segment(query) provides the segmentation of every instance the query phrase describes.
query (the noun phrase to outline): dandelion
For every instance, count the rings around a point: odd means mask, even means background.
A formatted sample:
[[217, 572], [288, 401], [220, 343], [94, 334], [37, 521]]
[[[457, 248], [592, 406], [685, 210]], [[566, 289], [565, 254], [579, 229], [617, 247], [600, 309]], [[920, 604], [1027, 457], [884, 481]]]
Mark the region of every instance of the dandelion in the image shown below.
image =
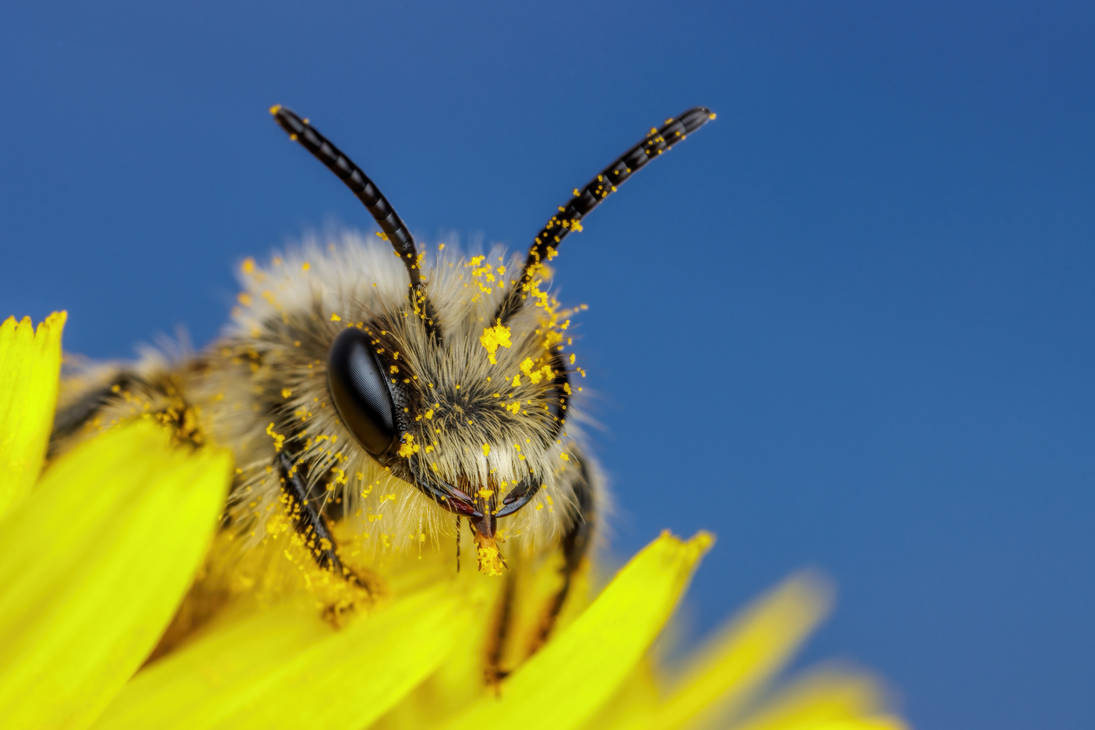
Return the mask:
[[116, 426], [82, 443], [42, 469], [57, 389], [63, 315], [53, 315], [37, 328], [9, 318], [0, 333], [0, 492], [0, 714], [5, 728], [434, 728], [690, 728], [708, 723], [751, 730], [786, 728], [902, 729], [901, 721], [888, 713], [872, 679], [847, 670], [817, 670], [778, 693], [769, 684], [826, 611], [825, 591], [813, 577], [794, 576], [757, 601], [675, 673], [660, 669], [650, 647], [667, 622], [713, 538], [702, 533], [686, 541], [664, 534], [641, 551], [595, 596], [583, 580], [574, 592], [551, 639], [533, 652], [539, 599], [553, 585], [551, 565], [520, 576], [505, 656], [514, 669], [496, 684], [483, 682], [483, 648], [498, 629], [496, 606], [503, 581], [470, 572], [457, 576], [435, 572], [433, 560], [409, 561], [392, 569], [387, 597], [333, 629], [306, 600], [235, 601], [195, 631], [166, 647], [161, 641], [209, 551], [231, 473], [230, 455], [220, 449], [175, 446], [163, 428], [150, 420]]

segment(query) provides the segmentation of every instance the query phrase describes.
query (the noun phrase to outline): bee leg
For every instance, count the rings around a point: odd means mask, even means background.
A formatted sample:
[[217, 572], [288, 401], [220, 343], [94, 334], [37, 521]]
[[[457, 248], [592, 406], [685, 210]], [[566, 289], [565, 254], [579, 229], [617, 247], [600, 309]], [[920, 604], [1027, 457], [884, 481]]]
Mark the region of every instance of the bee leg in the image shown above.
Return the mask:
[[527, 656], [531, 656], [545, 643], [555, 626], [572, 586], [574, 578], [583, 565], [593, 537], [594, 506], [594, 493], [591, 475], [584, 460], [575, 457], [577, 464], [577, 473], [571, 483], [577, 509], [574, 516], [574, 520], [564, 535], [561, 545], [563, 564], [561, 570], [562, 584], [548, 602], [543, 612], [541, 622], [527, 649]]
[[[338, 554], [335, 541], [326, 520], [318, 510], [314, 501], [308, 498], [306, 485], [295, 467], [294, 460], [284, 451], [280, 451], [276, 458], [285, 505], [294, 527], [317, 566], [343, 579], [350, 585], [363, 591], [371, 602], [376, 592], [371, 583], [345, 565]], [[353, 607], [339, 604], [331, 606], [325, 611], [325, 617], [337, 624], [341, 616]]]
[[[572, 454], [572, 462], [576, 462], [576, 472], [570, 484], [577, 507], [572, 524], [568, 528], [560, 544], [563, 560], [560, 571], [562, 582], [543, 609], [540, 622], [532, 634], [526, 653], [526, 658], [530, 657], [544, 645], [556, 625], [577, 573], [582, 569], [593, 537], [594, 512], [594, 491], [591, 474], [584, 460]], [[510, 571], [497, 609], [496, 620], [488, 639], [486, 654], [485, 677], [487, 685], [499, 693], [502, 682], [511, 672], [502, 666], [504, 650], [512, 629], [514, 600], [516, 595], [516, 571]]]
[[506, 576], [502, 595], [497, 610], [494, 628], [488, 638], [484, 675], [486, 684], [497, 692], [501, 682], [510, 672], [502, 668], [502, 656], [511, 630], [513, 617], [513, 607], [516, 590], [516, 579], [514, 574], [511, 570]]
[[62, 442], [73, 436], [105, 407], [120, 398], [120, 393], [136, 386], [143, 389], [149, 389], [148, 383], [137, 374], [125, 370], [117, 373], [104, 385], [90, 389], [64, 408], [58, 410], [55, 416], [46, 458], [53, 458], [59, 452]]

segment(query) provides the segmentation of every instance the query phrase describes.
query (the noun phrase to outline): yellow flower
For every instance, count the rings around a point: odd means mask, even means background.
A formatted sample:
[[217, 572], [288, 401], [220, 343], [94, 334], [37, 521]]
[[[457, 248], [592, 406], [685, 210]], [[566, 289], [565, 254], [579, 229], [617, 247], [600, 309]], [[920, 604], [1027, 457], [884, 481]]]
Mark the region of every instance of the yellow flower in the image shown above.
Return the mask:
[[537, 607], [554, 582], [551, 566], [519, 576], [507, 652], [513, 671], [495, 687], [483, 682], [483, 648], [497, 625], [494, 610], [503, 581], [478, 575], [436, 573], [428, 560], [402, 565], [386, 599], [335, 629], [320, 619], [311, 601], [233, 602], [197, 632], [161, 651], [147, 664], [206, 555], [229, 481], [230, 458], [224, 451], [175, 446], [162, 428], [147, 420], [115, 427], [83, 443], [41, 471], [56, 393], [63, 315], [54, 315], [35, 331], [28, 322], [7, 321], [0, 330], [0, 375], [8, 386], [0, 395], [0, 713], [4, 728], [400, 728], [688, 728], [707, 722], [750, 730], [786, 728], [902, 729], [901, 721], [887, 714], [872, 680], [849, 671], [821, 670], [774, 696], [767, 685], [825, 612], [825, 592], [812, 577], [793, 577], [756, 602], [680, 670], [669, 675], [658, 668], [649, 648], [667, 622], [712, 538], [704, 533], [685, 541], [663, 534], [632, 559], [595, 598], [580, 580], [552, 638], [529, 658], [529, 639], [537, 633]]

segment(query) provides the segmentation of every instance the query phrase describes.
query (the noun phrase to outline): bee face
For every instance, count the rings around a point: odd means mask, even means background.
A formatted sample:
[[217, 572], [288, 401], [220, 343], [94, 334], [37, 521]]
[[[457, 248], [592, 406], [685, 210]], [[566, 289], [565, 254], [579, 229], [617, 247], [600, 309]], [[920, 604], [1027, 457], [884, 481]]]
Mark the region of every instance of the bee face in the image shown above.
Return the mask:
[[544, 263], [554, 256], [563, 237], [582, 228], [579, 221], [639, 169], [714, 116], [706, 109], [694, 108], [654, 130], [573, 195], [538, 233], [520, 270], [477, 256], [463, 263], [461, 287], [449, 276], [423, 276], [421, 260], [410, 232], [374, 183], [342, 152], [299, 116], [279, 105], [270, 110], [279, 125], [341, 179], [368, 209], [407, 271], [406, 302], [380, 317], [370, 317], [336, 334], [327, 355], [327, 391], [341, 424], [373, 459], [445, 509], [468, 518], [479, 537], [493, 538], [497, 519], [518, 512], [557, 471], [552, 455], [566, 459], [559, 437], [567, 416], [570, 388], [562, 347], [566, 330], [554, 302], [540, 288], [549, 273]]
[[523, 508], [555, 470], [548, 455], [559, 455], [570, 392], [569, 377], [563, 354], [565, 320], [561, 320], [550, 296], [529, 316], [513, 317], [506, 326], [488, 316], [499, 307], [501, 292], [483, 291], [473, 285], [481, 256], [460, 263], [468, 271], [459, 289], [470, 300], [452, 310], [465, 312], [463, 319], [442, 318], [432, 330], [405, 304], [387, 318], [348, 326], [335, 336], [327, 358], [327, 388], [338, 417], [360, 446], [383, 466], [447, 510], [468, 518], [481, 536], [492, 537], [497, 520]]

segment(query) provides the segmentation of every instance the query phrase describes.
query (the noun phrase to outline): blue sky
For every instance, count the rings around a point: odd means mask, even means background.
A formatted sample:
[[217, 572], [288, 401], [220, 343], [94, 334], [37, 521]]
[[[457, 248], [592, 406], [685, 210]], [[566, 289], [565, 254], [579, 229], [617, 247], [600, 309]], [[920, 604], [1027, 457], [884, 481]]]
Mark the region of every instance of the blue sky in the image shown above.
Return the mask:
[[803, 661], [838, 655], [878, 670], [893, 686], [899, 706], [919, 727], [1095, 727], [1093, 422], [1095, 209], [1095, 11], [1089, 3], [688, 3], [679, 10], [662, 3], [283, 3], [259, 3], [20, 3], [8, 8], [0, 35], [4, 116], [0, 120], [0, 313], [42, 315], [68, 308], [67, 348], [97, 357], [129, 357], [135, 345], [184, 325], [198, 345], [214, 338], [234, 298], [233, 266], [331, 223], [370, 226], [355, 200], [284, 138], [265, 112], [276, 101], [307, 115], [361, 163], [423, 240], [481, 237], [522, 249], [558, 203], [653, 124], [694, 104], [708, 105], [720, 118], [631, 181], [566, 242], [557, 266], [564, 301], [589, 304], [578, 331], [596, 418], [606, 427], [595, 441], [619, 502], [611, 548], [626, 556], [666, 527], [683, 534], [709, 527], [720, 539], [695, 580], [688, 614], [697, 635], [785, 574], [808, 565], [830, 574], [840, 590], [837, 611], [808, 647]]

